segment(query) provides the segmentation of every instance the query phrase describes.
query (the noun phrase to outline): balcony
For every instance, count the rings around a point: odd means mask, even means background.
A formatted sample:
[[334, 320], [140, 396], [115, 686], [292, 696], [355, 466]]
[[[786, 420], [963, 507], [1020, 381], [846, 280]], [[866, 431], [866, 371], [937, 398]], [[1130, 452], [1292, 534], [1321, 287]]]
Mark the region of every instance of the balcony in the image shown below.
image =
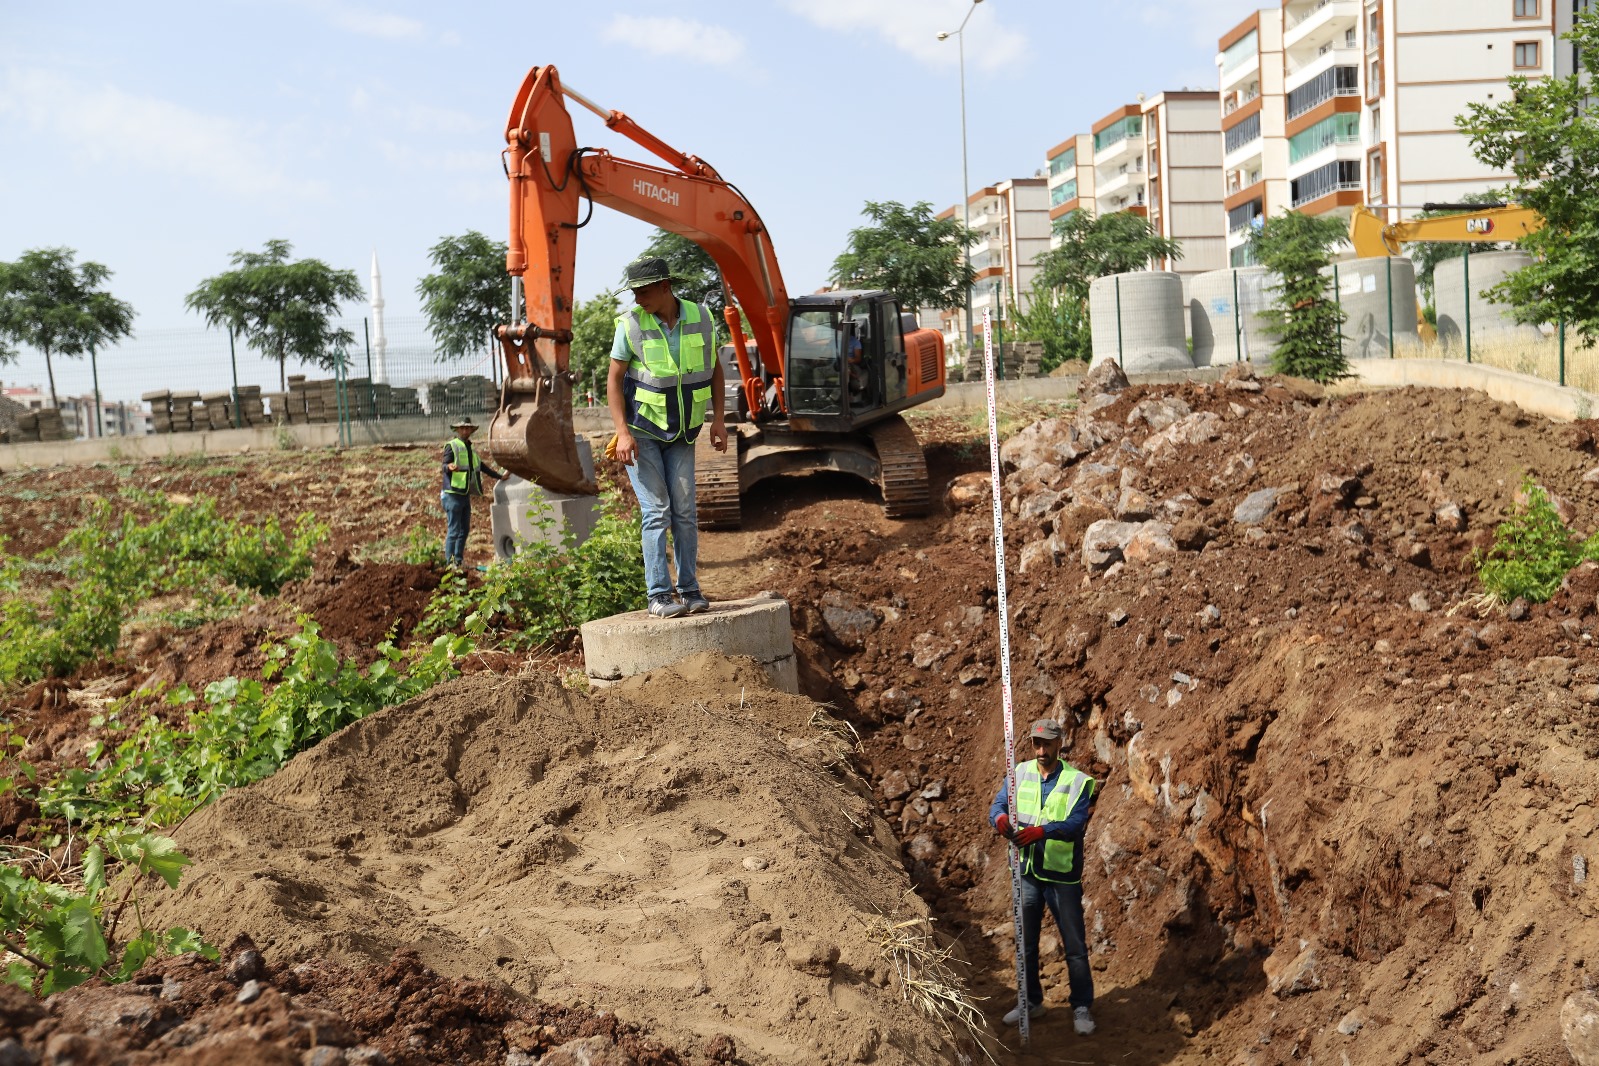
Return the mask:
[[1219, 79], [1218, 86], [1224, 94], [1232, 87], [1250, 78], [1257, 77], [1260, 69], [1260, 59], [1258, 53], [1247, 56], [1237, 67], [1222, 70]]
[[1363, 187], [1360, 160], [1333, 160], [1290, 181], [1291, 206], [1296, 209], [1330, 194], [1341, 192], [1354, 192], [1357, 196]]
[[1099, 178], [1096, 182], [1095, 196], [1099, 199], [1113, 198], [1130, 190], [1136, 190], [1137, 195], [1142, 196], [1145, 182], [1145, 175], [1142, 169], [1129, 168], [1125, 171]]
[[1131, 115], [1121, 119], [1094, 135], [1095, 158], [1096, 166], [1136, 148], [1141, 150], [1143, 142], [1143, 132], [1142, 115]]
[[[1356, 152], [1333, 152], [1328, 157], [1358, 157], [1361, 140], [1360, 131], [1360, 114], [1346, 112], [1334, 115], [1289, 138], [1289, 163], [1291, 168], [1301, 163], [1316, 162], [1313, 158], [1331, 148], [1342, 146], [1355, 146]], [[1329, 160], [1319, 160], [1323, 164]]]
[[1357, 26], [1361, 13], [1361, 3], [1357, 0], [1313, 0], [1308, 4], [1296, 4], [1285, 10], [1285, 30], [1283, 39], [1285, 51], [1294, 51], [1309, 43], [1331, 38], [1335, 32], [1341, 37], [1347, 26]]
[[1289, 122], [1337, 96], [1358, 96], [1360, 92], [1359, 79], [1359, 68], [1354, 66], [1332, 66], [1322, 71], [1314, 77], [1287, 91], [1286, 116]]

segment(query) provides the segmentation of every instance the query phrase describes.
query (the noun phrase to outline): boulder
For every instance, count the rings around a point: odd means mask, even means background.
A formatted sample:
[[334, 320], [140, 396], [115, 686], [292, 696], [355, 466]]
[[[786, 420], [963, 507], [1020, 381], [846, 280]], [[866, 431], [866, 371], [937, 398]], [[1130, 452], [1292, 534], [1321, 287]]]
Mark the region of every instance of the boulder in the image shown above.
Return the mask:
[[1263, 969], [1268, 981], [1268, 988], [1276, 996], [1284, 998], [1323, 987], [1318, 973], [1317, 944], [1294, 940], [1281, 944], [1264, 962]]
[[1599, 1066], [1599, 998], [1589, 992], [1580, 992], [1567, 996], [1560, 1014], [1562, 1036], [1568, 1051], [1577, 1066]]
[[1163, 429], [1153, 433], [1144, 441], [1143, 450], [1153, 458], [1163, 458], [1184, 448], [1196, 446], [1221, 437], [1223, 429], [1223, 423], [1219, 416], [1208, 410], [1191, 414]]
[[830, 590], [821, 597], [821, 614], [824, 630], [829, 638], [842, 647], [856, 649], [864, 647], [866, 640], [881, 625], [881, 618], [872, 608], [849, 594], [836, 590]]
[[1056, 458], [1058, 443], [1066, 436], [1066, 427], [1060, 419], [1052, 418], [1039, 421], [1021, 430], [1002, 445], [1000, 451], [1002, 469], [1008, 472], [1024, 470], [1042, 462], [1052, 462]]
[[1138, 529], [1123, 546], [1122, 551], [1124, 560], [1131, 563], [1147, 563], [1160, 556], [1177, 553], [1178, 548], [1171, 534], [1171, 528], [1162, 522], [1148, 521], [1139, 525]]
[[1151, 431], [1162, 430], [1192, 413], [1192, 408], [1179, 396], [1160, 396], [1142, 400], [1132, 408], [1126, 419], [1126, 423], [1130, 428], [1141, 422], [1145, 423]]
[[1234, 522], [1243, 525], [1258, 525], [1270, 517], [1275, 509], [1277, 501], [1283, 490], [1279, 488], [1265, 488], [1249, 494], [1235, 509], [1232, 517]]
[[945, 495], [945, 502], [951, 511], [981, 508], [990, 506], [992, 497], [992, 479], [990, 474], [983, 472], [974, 472], [958, 476], [952, 481]]
[[1091, 572], [1102, 571], [1123, 559], [1125, 547], [1142, 528], [1142, 524], [1109, 520], [1099, 520], [1090, 525], [1084, 534], [1081, 553], [1083, 565]]
[[1148, 521], [1154, 517], [1156, 506], [1155, 501], [1141, 490], [1131, 487], [1123, 487], [1115, 509], [1117, 518], [1124, 521]]
[[1113, 361], [1107, 360], [1092, 367], [1083, 377], [1078, 386], [1078, 396], [1084, 398], [1098, 394], [1114, 394], [1130, 387], [1130, 383], [1121, 367]]

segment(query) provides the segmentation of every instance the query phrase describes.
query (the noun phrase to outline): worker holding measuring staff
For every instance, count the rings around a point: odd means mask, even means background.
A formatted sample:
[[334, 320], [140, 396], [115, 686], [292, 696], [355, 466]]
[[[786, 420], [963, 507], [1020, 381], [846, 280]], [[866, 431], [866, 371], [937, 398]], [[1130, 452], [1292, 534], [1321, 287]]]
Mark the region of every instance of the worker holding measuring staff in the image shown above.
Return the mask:
[[[625, 464], [641, 508], [643, 552], [650, 616], [666, 618], [709, 610], [698, 583], [694, 443], [709, 413], [712, 447], [723, 452], [728, 445], [723, 413], [723, 375], [714, 340], [714, 322], [707, 307], [674, 296], [669, 267], [662, 257], [645, 256], [627, 265], [624, 288], [632, 291], [637, 306], [618, 317], [608, 377], [610, 411], [615, 429], [614, 457]], [[677, 570], [676, 598], [666, 549], [670, 529]]]
[[[1059, 722], [1044, 718], [1033, 722], [1029, 735], [1036, 758], [1016, 765], [1015, 824], [1007, 813], [1009, 796], [1003, 781], [988, 815], [996, 830], [1018, 849], [1021, 866], [1021, 897], [1024, 959], [1030, 1019], [1044, 1014], [1043, 991], [1039, 975], [1039, 942], [1045, 906], [1056, 920], [1066, 958], [1075, 1032], [1084, 1036], [1094, 1032], [1092, 976], [1087, 953], [1081, 878], [1084, 834], [1097, 796], [1097, 781], [1060, 760], [1063, 731]], [[1004, 1016], [1008, 1025], [1020, 1023], [1020, 1005]]]

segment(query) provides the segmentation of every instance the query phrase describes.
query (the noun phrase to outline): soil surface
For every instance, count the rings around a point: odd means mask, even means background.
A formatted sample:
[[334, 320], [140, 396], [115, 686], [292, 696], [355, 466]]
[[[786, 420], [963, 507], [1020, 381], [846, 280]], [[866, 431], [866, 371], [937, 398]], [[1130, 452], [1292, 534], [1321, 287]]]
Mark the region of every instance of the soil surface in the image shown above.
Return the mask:
[[[1058, 942], [1045, 932], [1046, 1012], [1024, 1052], [997, 1018], [1015, 1002], [1007, 859], [985, 816], [1004, 769], [999, 615], [986, 443], [977, 419], [917, 416], [939, 505], [924, 519], [889, 521], [870, 486], [828, 474], [763, 483], [746, 499], [744, 530], [700, 535], [702, 584], [714, 599], [772, 590], [791, 600], [806, 700], [770, 692], [739, 664], [700, 659], [591, 697], [560, 686], [575, 658], [483, 657], [474, 675], [369, 718], [189, 819], [177, 835], [197, 864], [157, 911], [221, 944], [250, 936], [267, 960], [259, 999], [244, 1005], [225, 961], [153, 963], [133, 986], [72, 989], [44, 1003], [0, 999], [0, 1034], [41, 1055], [51, 1040], [95, 1039], [148, 1057], [117, 1061], [202, 1061], [200, 1042], [249, 1035], [265, 1061], [312, 1062], [311, 1016], [342, 1025], [340, 1061], [592, 1062], [955, 1062], [976, 1052], [917, 1011], [869, 932], [877, 915], [928, 916], [954, 943], [1005, 1062], [1566, 1064], [1561, 1005], [1599, 980], [1599, 773], [1599, 567], [1580, 567], [1547, 605], [1485, 605], [1471, 563], [1531, 475], [1585, 536], [1599, 520], [1594, 424], [1557, 425], [1471, 393], [1416, 390], [1332, 397], [1305, 383], [1240, 374], [1217, 384], [1122, 388], [1096, 372], [1076, 409], [1008, 411], [1004, 486], [1011, 695], [1017, 726], [1047, 715], [1067, 725], [1067, 760], [1101, 780], [1084, 878], [1099, 1032], [1073, 1035]], [[314, 508], [336, 531], [313, 576], [234, 620], [133, 636], [101, 670], [0, 697], [40, 767], [79, 764], [95, 711], [147, 679], [201, 681], [259, 668], [259, 643], [306, 611], [352, 652], [413, 631], [436, 575], [373, 548], [415, 520], [439, 526], [431, 451], [359, 451], [303, 477], [304, 456], [217, 457], [227, 475], [151, 463], [131, 470], [43, 471], [0, 479], [0, 493], [21, 516], [10, 548], [36, 554], [69, 528], [71, 495], [124, 485], [219, 493], [285, 517]], [[27, 845], [42, 830], [29, 811], [0, 799], [0, 831]], [[859, 731], [853, 752], [816, 703]]]

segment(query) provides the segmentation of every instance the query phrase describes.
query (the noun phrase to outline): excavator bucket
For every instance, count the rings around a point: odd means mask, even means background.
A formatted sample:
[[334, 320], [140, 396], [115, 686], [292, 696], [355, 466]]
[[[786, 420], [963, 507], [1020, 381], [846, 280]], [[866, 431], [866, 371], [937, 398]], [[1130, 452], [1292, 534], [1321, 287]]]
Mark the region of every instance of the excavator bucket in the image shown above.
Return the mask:
[[500, 406], [490, 425], [489, 451], [507, 471], [536, 484], [550, 492], [575, 495], [596, 495], [599, 487], [584, 471], [577, 451], [573, 419], [573, 388], [567, 374], [538, 373], [530, 377], [508, 379], [503, 389]]

